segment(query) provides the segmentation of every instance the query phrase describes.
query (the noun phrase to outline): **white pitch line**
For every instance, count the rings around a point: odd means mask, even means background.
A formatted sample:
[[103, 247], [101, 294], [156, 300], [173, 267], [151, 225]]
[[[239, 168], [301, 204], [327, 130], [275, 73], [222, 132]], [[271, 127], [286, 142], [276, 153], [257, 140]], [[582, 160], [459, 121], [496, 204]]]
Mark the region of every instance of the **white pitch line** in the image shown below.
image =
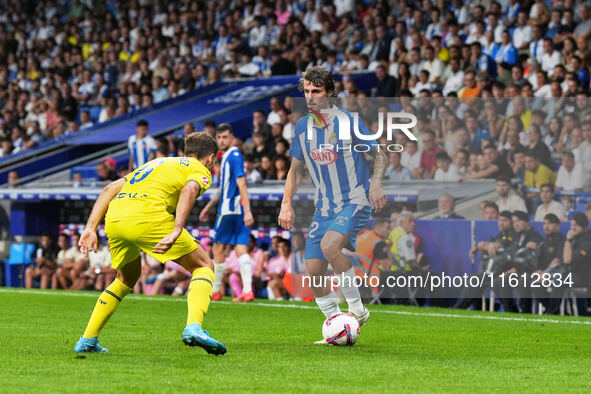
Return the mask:
[[[569, 324], [584, 325], [591, 325], [591, 321], [573, 320], [564, 320], [544, 318], [512, 317], [508, 316], [469, 314], [437, 313], [431, 312], [417, 312], [369, 309], [372, 313], [402, 315], [423, 317], [456, 318], [490, 320], [511, 321], [537, 323]], [[22, 289], [4, 288], [0, 287], [0, 293], [35, 294], [59, 296], [97, 298], [99, 294], [69, 292], [29, 289], [28, 290]], [[312, 310], [317, 310], [317, 307], [304, 305], [294, 304], [254, 302], [255, 303], [237, 303], [226, 301], [216, 301], [215, 304], [261, 307], [284, 308]], [[186, 297], [156, 296], [146, 296], [131, 294], [125, 299], [138, 300], [173, 302], [186, 302]]]

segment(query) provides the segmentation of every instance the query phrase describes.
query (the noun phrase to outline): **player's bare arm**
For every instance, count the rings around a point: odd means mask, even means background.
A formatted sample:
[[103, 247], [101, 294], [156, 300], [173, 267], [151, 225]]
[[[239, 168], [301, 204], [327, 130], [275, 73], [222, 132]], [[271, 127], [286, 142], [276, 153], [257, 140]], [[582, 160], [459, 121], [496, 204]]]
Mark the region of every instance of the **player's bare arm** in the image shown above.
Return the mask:
[[239, 189], [244, 212], [244, 222], [247, 227], [251, 227], [254, 223], [254, 219], [251, 210], [250, 205], [250, 201], [247, 189], [246, 178], [243, 176], [236, 179], [236, 183]]
[[387, 199], [382, 187], [382, 182], [388, 163], [388, 159], [385, 153], [380, 150], [376, 149], [369, 153], [374, 159], [374, 167], [372, 177], [370, 181], [369, 197], [371, 206], [374, 212], [378, 212], [385, 206]]
[[184, 227], [189, 214], [200, 191], [200, 187], [197, 182], [190, 180], [185, 185], [181, 191], [177, 205], [176, 210], [175, 222], [173, 231], [165, 237], [155, 246], [154, 253], [163, 254], [168, 250], [169, 250], [180, 235]]
[[292, 226], [294, 218], [294, 211], [292, 205], [292, 200], [293, 196], [297, 191], [301, 182], [303, 170], [303, 162], [293, 157], [292, 160], [291, 165], [286, 178], [284, 194], [279, 215], [278, 224], [285, 229], [290, 230]]
[[79, 246], [82, 253], [87, 256], [90, 251], [96, 252], [97, 248], [97, 238], [96, 231], [99, 224], [107, 210], [110, 202], [121, 190], [126, 182], [124, 178], [120, 178], [120, 179], [107, 185], [101, 192], [95, 203], [79, 242]]
[[221, 187], [220, 187], [214, 197], [211, 198], [211, 199], [205, 206], [200, 213], [199, 218], [200, 222], [207, 222], [209, 215], [210, 208], [218, 204], [219, 201], [221, 196]]

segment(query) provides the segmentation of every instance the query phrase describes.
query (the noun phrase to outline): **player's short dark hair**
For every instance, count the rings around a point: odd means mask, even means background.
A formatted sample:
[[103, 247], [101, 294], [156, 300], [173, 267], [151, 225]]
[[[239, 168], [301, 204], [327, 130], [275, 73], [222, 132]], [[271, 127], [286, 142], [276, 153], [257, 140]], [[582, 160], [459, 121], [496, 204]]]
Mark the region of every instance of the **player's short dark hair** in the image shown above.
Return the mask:
[[136, 127], [144, 126], [147, 127], [149, 126], [149, 123], [144, 119], [139, 120], [136, 124]]
[[184, 152], [186, 156], [193, 156], [198, 159], [204, 158], [211, 154], [217, 155], [219, 149], [217, 143], [213, 137], [206, 133], [200, 132], [194, 132], [185, 137], [185, 146]]
[[233, 130], [232, 126], [228, 123], [223, 123], [219, 125], [218, 125], [216, 129], [216, 135], [223, 132], [228, 131], [233, 135]]
[[303, 72], [298, 84], [298, 90], [303, 93], [304, 87], [303, 89], [304, 80], [311, 82], [314, 86], [319, 87], [324, 87], [329, 97], [335, 97], [335, 89], [334, 76], [332, 72], [323, 66], [310, 66]]

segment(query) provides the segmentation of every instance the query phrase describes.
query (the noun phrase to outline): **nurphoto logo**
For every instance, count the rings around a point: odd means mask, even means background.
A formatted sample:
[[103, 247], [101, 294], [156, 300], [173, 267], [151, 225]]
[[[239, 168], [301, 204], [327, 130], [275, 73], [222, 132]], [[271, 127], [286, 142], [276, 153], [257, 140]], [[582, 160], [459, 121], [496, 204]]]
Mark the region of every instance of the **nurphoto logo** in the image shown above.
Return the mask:
[[[338, 129], [335, 134], [334, 130], [328, 139], [328, 144], [319, 144], [317, 149], [313, 152], [313, 159], [318, 162], [329, 164], [336, 160], [334, 153], [343, 150], [359, 152], [369, 152], [371, 149], [371, 145], [362, 143], [352, 143], [354, 134], [357, 140], [366, 141], [376, 141], [380, 139], [384, 133], [388, 141], [394, 141], [394, 131], [397, 130], [403, 132], [411, 141], [417, 141], [417, 139], [410, 130], [417, 124], [417, 120], [416, 116], [410, 113], [402, 112], [378, 112], [378, 126], [377, 130], [374, 134], [361, 132], [359, 126], [359, 112], [351, 112], [352, 122], [349, 116], [335, 107], [326, 109], [324, 108], [319, 111], [309, 109], [308, 114], [312, 120], [308, 123], [306, 137], [310, 142], [314, 137], [314, 128], [317, 127], [329, 131], [329, 127], [325, 119], [333, 117], [338, 121]], [[384, 149], [390, 152], [402, 152], [403, 146], [399, 144], [394, 143], [390, 144], [377, 144], [377, 150]], [[407, 119], [411, 121], [404, 123], [400, 123], [400, 119]], [[338, 140], [350, 143], [344, 143], [339, 147]]]

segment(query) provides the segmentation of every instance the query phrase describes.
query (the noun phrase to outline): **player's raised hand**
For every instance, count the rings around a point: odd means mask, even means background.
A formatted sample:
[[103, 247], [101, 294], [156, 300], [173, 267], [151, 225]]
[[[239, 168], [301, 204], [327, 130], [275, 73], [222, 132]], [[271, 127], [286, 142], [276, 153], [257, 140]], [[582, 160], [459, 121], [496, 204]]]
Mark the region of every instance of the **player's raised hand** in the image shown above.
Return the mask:
[[292, 226], [294, 217], [294, 211], [291, 205], [292, 204], [288, 204], [282, 203], [280, 212], [278, 220], [278, 224], [283, 228], [287, 230], [290, 230]]
[[79, 246], [82, 253], [87, 256], [90, 251], [96, 252], [97, 246], [98, 241], [96, 232], [92, 231], [89, 229], [85, 229], [82, 234], [80, 238], [78, 246]]
[[387, 199], [382, 187], [380, 183], [374, 183], [372, 182], [370, 186], [369, 193], [370, 202], [372, 209], [376, 212], [380, 211], [386, 205]]
[[244, 222], [246, 227], [251, 227], [254, 223], [254, 218], [251, 211], [249, 210], [244, 213]]
[[181, 234], [174, 232], [173, 232], [162, 239], [155, 247], [153, 251], [153, 253], [159, 254], [163, 254], [167, 252], [172, 246], [179, 236]]

